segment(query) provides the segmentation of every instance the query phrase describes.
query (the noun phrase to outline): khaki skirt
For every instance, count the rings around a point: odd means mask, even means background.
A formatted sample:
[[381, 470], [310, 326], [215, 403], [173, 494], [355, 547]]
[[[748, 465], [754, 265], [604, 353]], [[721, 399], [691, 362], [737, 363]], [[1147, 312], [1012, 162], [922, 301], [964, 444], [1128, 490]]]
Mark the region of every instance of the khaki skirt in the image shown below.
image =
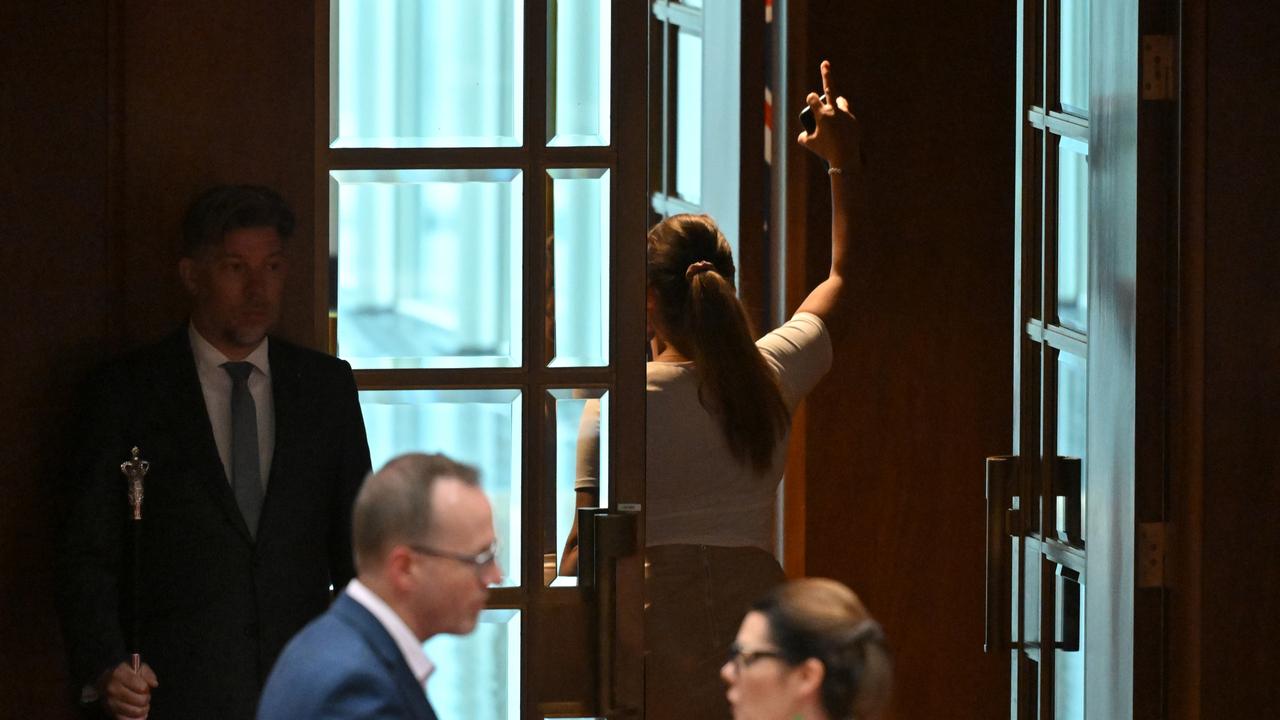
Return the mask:
[[646, 717], [673, 720], [685, 718], [701, 720], [729, 717], [730, 711], [719, 674], [740, 624], [751, 603], [785, 579], [782, 571], [773, 555], [756, 547], [728, 547], [697, 545], [663, 545], [646, 548], [645, 633], [646, 650], [645, 675]]

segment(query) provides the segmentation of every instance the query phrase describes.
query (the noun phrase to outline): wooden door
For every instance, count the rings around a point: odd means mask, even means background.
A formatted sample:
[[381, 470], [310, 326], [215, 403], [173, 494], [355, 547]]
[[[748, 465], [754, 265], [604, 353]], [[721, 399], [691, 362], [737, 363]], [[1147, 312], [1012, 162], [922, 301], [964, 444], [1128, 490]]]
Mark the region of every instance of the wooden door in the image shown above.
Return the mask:
[[[316, 330], [355, 370], [375, 467], [401, 451], [440, 451], [477, 466], [494, 507], [504, 579], [493, 591], [475, 633], [430, 639], [426, 652], [440, 663], [427, 688], [442, 718], [634, 717], [642, 711], [642, 573], [636, 517], [644, 497], [643, 292], [646, 213], [645, 114], [648, 20], [646, 5], [615, 0], [422, 0], [391, 3], [331, 0], [317, 16], [316, 118], [317, 235], [317, 278]], [[574, 462], [580, 421], [588, 403], [600, 409], [599, 442], [594, 447], [603, 508], [580, 524], [585, 581], [561, 573], [559, 561], [574, 514]]]
[[1164, 530], [1160, 497], [1164, 482], [1162, 421], [1165, 260], [1171, 204], [1163, 178], [1170, 168], [1168, 128], [1161, 119], [1172, 115], [1171, 77], [1159, 71], [1174, 62], [1173, 37], [1139, 30], [1160, 24], [1162, 3], [1029, 0], [1020, 5], [1019, 50], [1015, 348], [1014, 458], [989, 461], [990, 547], [988, 650], [1009, 652], [1011, 718], [1122, 718], [1160, 715], [1162, 584], [1158, 566]]

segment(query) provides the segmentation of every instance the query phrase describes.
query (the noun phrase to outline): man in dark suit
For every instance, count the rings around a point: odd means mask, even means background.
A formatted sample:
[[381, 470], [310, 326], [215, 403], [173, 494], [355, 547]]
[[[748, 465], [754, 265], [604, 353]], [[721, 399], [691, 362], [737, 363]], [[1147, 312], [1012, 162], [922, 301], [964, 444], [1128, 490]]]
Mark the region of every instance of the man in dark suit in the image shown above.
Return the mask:
[[[180, 276], [193, 301], [190, 323], [161, 342], [106, 366], [90, 383], [75, 489], [59, 558], [59, 601], [74, 682], [84, 704], [118, 718], [245, 719], [253, 717], [262, 683], [287, 639], [329, 606], [333, 591], [351, 579], [350, 508], [371, 461], [352, 373], [347, 362], [266, 335], [278, 319], [287, 268], [283, 243], [293, 230], [293, 215], [275, 191], [255, 186], [219, 186], [198, 197], [185, 216]], [[120, 468], [134, 446], [148, 463], [140, 545], [133, 546], [125, 481]], [[135, 588], [130, 570], [135, 549], [142, 571]], [[143, 663], [136, 671], [127, 660], [132, 649], [139, 649]]]
[[478, 486], [475, 470], [440, 455], [407, 454], [394, 459], [366, 481], [354, 505], [354, 546], [358, 575], [324, 615], [307, 626], [285, 649], [266, 683], [258, 713], [258, 720], [327, 719], [436, 720], [425, 693], [424, 685], [434, 666], [424, 653], [421, 644], [438, 633], [463, 634], [471, 632], [485, 603], [489, 586], [502, 578], [495, 560], [495, 538], [490, 503]]

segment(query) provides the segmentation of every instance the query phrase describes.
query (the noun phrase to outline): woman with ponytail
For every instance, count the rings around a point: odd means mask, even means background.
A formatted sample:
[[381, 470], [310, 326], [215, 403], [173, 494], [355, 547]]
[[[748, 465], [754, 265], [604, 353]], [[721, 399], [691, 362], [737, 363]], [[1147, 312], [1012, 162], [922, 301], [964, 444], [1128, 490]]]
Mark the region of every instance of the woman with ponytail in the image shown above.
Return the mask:
[[725, 717], [729, 711], [716, 676], [748, 603], [784, 580], [782, 570], [771, 552], [776, 492], [784, 468], [791, 413], [832, 365], [832, 340], [848, 317], [846, 284], [851, 237], [864, 220], [858, 123], [831, 84], [830, 63], [822, 63], [824, 98], [810, 92], [807, 102], [816, 119], [816, 130], [800, 134], [798, 142], [828, 163], [833, 208], [830, 274], [809, 294], [790, 321], [758, 340], [736, 293], [734, 262], [726, 239], [709, 216], [677, 215], [658, 224], [648, 233], [647, 301], [652, 357], [647, 366], [646, 643], [646, 716], [667, 719]]

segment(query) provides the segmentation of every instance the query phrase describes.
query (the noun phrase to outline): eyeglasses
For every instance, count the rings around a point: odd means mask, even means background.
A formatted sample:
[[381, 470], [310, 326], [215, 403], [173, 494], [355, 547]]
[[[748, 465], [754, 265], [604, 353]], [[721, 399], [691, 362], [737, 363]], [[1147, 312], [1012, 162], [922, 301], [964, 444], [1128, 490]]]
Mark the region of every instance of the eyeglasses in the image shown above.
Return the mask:
[[782, 658], [782, 654], [777, 649], [745, 650], [735, 642], [730, 646], [726, 662], [734, 666], [735, 671], [740, 672], [762, 658]]
[[470, 566], [477, 574], [495, 562], [498, 551], [498, 545], [496, 541], [483, 551], [474, 555], [440, 550], [416, 544], [405, 544], [412, 551], [424, 555], [452, 560]]

